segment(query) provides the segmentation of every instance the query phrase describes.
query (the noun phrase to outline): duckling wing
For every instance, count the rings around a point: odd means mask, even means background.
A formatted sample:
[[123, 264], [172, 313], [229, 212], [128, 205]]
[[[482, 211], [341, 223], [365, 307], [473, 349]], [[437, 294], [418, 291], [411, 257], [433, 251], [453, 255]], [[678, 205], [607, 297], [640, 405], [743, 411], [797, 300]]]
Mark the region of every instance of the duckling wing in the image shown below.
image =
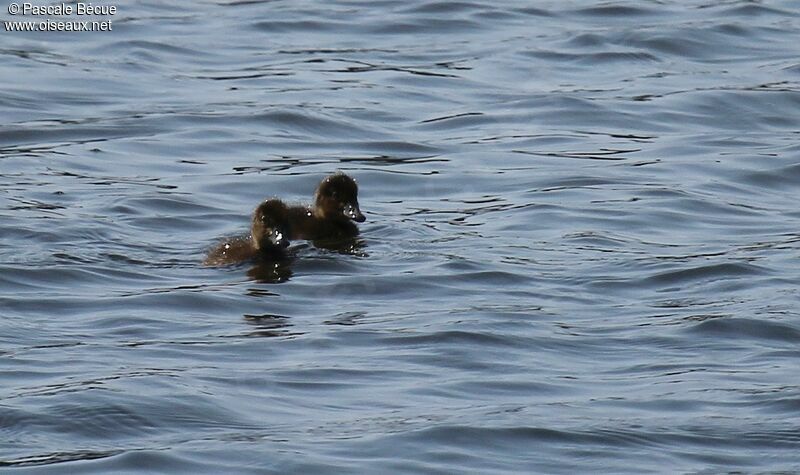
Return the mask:
[[287, 213], [289, 232], [289, 240], [304, 239], [312, 239], [315, 233], [316, 223], [316, 219], [308, 207], [304, 206], [291, 206], [287, 208]]
[[223, 266], [242, 262], [253, 258], [257, 251], [254, 249], [249, 236], [240, 236], [223, 241], [210, 251], [202, 263], [207, 266]]

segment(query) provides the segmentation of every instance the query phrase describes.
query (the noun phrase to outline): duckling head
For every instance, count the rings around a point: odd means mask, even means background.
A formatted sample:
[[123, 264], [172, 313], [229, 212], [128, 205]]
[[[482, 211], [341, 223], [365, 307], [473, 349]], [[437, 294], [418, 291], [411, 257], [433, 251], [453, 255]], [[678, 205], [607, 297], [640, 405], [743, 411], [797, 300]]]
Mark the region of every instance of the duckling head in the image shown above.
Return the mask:
[[261, 250], [283, 249], [289, 246], [288, 217], [286, 204], [277, 199], [269, 199], [260, 204], [254, 211], [252, 220], [251, 233], [253, 245], [256, 249]]
[[366, 220], [365, 216], [361, 213], [357, 199], [358, 191], [356, 181], [344, 173], [338, 172], [323, 179], [319, 185], [315, 194], [315, 210], [319, 217], [338, 220], [352, 220], [360, 223]]

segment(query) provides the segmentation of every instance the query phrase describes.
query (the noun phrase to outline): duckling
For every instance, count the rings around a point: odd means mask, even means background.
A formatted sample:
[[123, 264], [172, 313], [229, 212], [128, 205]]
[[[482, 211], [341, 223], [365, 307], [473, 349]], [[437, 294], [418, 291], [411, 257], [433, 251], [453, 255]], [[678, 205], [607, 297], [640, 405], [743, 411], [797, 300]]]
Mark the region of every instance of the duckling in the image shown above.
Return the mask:
[[292, 206], [288, 208], [288, 216], [290, 232], [289, 239], [323, 240], [332, 239], [352, 238], [358, 235], [358, 228], [352, 221], [360, 223], [367, 220], [360, 210], [357, 198], [358, 192], [356, 181], [344, 173], [338, 172], [323, 179], [316, 189], [313, 206]]
[[233, 264], [253, 259], [278, 260], [285, 258], [285, 248], [289, 246], [289, 238], [287, 212], [287, 207], [283, 202], [277, 199], [270, 199], [261, 203], [254, 211], [252, 218], [250, 235], [239, 236], [224, 241], [209, 252], [204, 261], [204, 265], [211, 266], [217, 266]]

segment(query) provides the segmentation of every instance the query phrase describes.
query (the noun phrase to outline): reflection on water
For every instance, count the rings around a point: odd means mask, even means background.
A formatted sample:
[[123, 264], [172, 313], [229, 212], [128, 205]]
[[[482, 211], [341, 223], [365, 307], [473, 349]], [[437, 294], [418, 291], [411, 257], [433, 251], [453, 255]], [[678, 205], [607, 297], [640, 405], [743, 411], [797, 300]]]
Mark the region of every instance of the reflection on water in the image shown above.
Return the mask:
[[245, 322], [254, 328], [254, 330], [247, 332], [245, 336], [256, 337], [277, 337], [298, 336], [304, 334], [301, 332], [291, 332], [290, 330], [293, 326], [289, 317], [281, 315], [267, 314], [255, 315], [245, 314], [243, 317]]
[[251, 265], [246, 274], [250, 279], [260, 283], [277, 284], [289, 281], [294, 274], [293, 269], [298, 260], [304, 259], [308, 253], [315, 253], [314, 248], [328, 252], [364, 258], [369, 257], [365, 250], [367, 242], [362, 238], [348, 238], [342, 239], [315, 240], [312, 247], [306, 244], [296, 245], [281, 256], [271, 255], [260, 255], [251, 261]]
[[252, 266], [247, 270], [247, 276], [251, 279], [261, 283], [282, 283], [287, 281], [293, 276], [292, 268], [292, 264], [295, 258], [288, 255], [282, 259], [270, 258], [266, 258], [256, 259]]
[[312, 241], [314, 246], [318, 248], [334, 252], [339, 254], [356, 256], [361, 257], [369, 257], [369, 254], [364, 251], [366, 247], [366, 242], [363, 238], [353, 237], [354, 238], [338, 239], [320, 239]]
[[325, 324], [330, 325], [336, 325], [349, 326], [358, 325], [360, 321], [366, 318], [367, 314], [363, 312], [345, 312], [345, 313], [334, 315], [329, 319], [324, 321]]

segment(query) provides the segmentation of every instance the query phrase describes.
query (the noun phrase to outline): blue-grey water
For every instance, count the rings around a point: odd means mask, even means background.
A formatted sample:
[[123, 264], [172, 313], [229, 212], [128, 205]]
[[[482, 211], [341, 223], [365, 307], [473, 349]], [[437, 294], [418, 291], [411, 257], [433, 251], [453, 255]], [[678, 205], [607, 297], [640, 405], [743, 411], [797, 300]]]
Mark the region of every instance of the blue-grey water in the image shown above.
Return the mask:
[[[116, 3], [111, 32], [0, 32], [0, 466], [14, 473], [529, 473], [798, 472], [800, 461], [800, 3], [792, 0], [736, 1], [279, 1], [168, 2], [137, 0]], [[358, 179], [364, 222], [357, 246], [337, 252], [296, 240], [289, 264], [280, 270], [245, 265], [208, 269], [200, 261], [219, 238], [246, 231], [251, 210], [267, 196], [307, 203], [319, 179], [339, 169]], [[2, 4], [2, 20], [42, 19], [8, 13]]]

